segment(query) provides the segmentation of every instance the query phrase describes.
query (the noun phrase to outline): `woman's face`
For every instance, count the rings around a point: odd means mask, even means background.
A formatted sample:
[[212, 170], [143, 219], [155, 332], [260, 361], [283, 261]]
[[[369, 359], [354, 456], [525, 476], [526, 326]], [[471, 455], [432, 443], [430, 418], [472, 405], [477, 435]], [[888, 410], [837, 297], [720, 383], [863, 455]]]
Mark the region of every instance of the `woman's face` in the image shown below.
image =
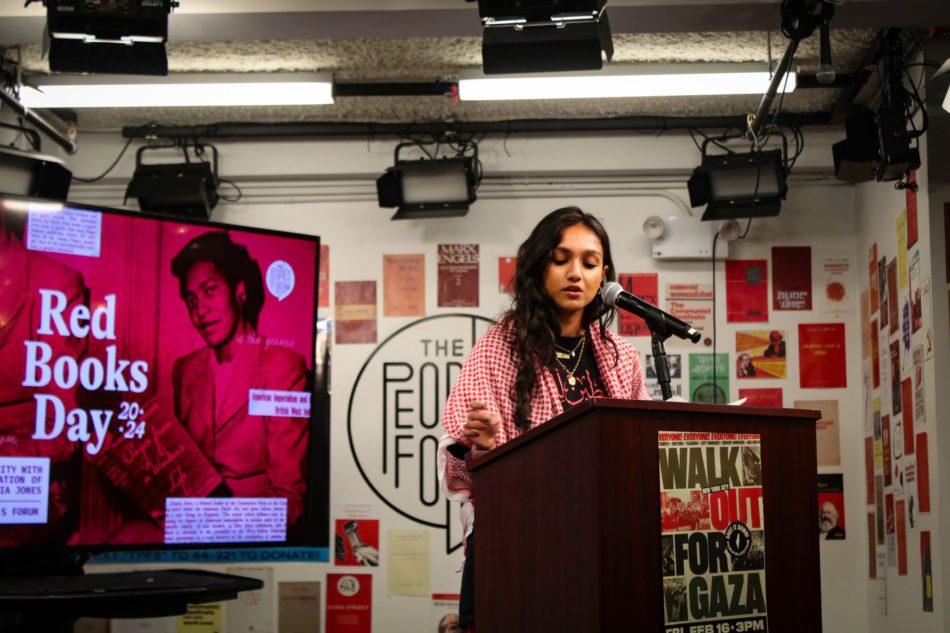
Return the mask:
[[188, 271], [185, 281], [185, 291], [183, 297], [189, 312], [191, 322], [208, 345], [213, 348], [218, 348], [230, 341], [242, 319], [239, 297], [244, 294], [243, 282], [239, 282], [236, 288], [232, 289], [223, 273], [210, 261], [198, 261]]
[[750, 363], [751, 359], [748, 354], [743, 354], [738, 357], [740, 367], [747, 367]]
[[594, 232], [583, 224], [577, 224], [565, 228], [545, 270], [543, 279], [546, 292], [551, 297], [562, 317], [583, 312], [584, 308], [595, 298], [606, 272], [602, 243]]

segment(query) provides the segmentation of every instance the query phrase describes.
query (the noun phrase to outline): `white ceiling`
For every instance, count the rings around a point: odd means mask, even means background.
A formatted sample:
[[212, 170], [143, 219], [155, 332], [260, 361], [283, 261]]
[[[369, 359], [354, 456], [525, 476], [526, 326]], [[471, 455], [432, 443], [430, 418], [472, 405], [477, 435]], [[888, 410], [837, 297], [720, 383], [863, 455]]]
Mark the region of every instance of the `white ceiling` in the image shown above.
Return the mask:
[[[168, 51], [170, 72], [221, 72], [332, 71], [337, 83], [429, 82], [454, 80], [458, 70], [480, 67], [480, 27], [475, 3], [460, 0], [323, 0], [314, 3], [299, 0], [185, 0], [170, 18]], [[151, 122], [169, 125], [193, 125], [232, 121], [274, 122], [331, 121], [387, 123], [620, 117], [625, 116], [736, 116], [755, 110], [760, 97], [581, 100], [507, 103], [455, 103], [447, 96], [367, 97], [338, 97], [336, 105], [292, 108], [126, 109], [103, 108], [78, 112], [80, 129], [108, 129]], [[664, 62], [763, 62], [780, 57], [786, 45], [780, 33], [779, 0], [750, 0], [728, 3], [717, 0], [610, 0], [608, 7], [615, 51], [613, 64]], [[924, 27], [935, 24], [950, 24], [950, 0], [856, 0], [837, 9], [832, 32], [836, 68], [845, 75], [856, 71], [872, 45], [877, 29], [890, 26]], [[0, 45], [8, 47], [7, 56], [19, 54], [26, 75], [48, 72], [41, 43], [46, 10], [37, 2], [24, 9], [22, 0], [0, 0]], [[782, 102], [787, 112], [830, 112], [845, 90], [841, 88], [801, 88]], [[817, 63], [817, 34], [802, 44], [795, 60], [802, 73], [813, 73]]]

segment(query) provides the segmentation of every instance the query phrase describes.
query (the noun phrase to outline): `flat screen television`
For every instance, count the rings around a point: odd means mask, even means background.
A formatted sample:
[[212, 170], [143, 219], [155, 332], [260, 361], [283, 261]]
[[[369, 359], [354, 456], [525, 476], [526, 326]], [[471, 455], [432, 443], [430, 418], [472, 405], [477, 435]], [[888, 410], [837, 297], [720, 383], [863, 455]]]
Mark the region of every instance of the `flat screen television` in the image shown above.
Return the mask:
[[326, 391], [314, 378], [322, 361], [315, 356], [319, 238], [84, 205], [0, 196], [0, 557], [9, 552], [96, 552], [127, 549], [290, 546], [328, 546]]

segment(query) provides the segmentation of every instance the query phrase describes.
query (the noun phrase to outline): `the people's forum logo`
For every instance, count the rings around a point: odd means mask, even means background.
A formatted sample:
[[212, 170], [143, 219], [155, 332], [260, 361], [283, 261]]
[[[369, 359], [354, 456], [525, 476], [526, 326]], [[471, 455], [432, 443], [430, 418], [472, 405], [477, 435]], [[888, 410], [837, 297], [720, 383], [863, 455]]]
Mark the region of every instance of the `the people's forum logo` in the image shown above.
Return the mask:
[[446, 501], [440, 492], [437, 469], [437, 443], [442, 434], [441, 416], [448, 395], [474, 342], [489, 328], [493, 321], [480, 316], [461, 314], [447, 314], [420, 319], [395, 332], [375, 349], [357, 375], [348, 404], [347, 431], [353, 458], [364, 480], [381, 500], [401, 515], [423, 525], [446, 530], [446, 553], [462, 546], [457, 504]]

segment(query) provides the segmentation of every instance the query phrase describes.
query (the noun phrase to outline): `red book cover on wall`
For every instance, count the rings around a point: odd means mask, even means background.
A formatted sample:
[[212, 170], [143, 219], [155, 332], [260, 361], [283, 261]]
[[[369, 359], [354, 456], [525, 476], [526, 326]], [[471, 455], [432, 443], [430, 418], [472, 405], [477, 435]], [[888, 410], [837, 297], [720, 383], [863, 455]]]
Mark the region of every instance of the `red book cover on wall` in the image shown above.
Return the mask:
[[819, 323], [815, 324], [799, 324], [799, 352], [800, 384], [801, 388], [842, 388], [847, 387], [845, 337], [845, 327], [843, 323]]
[[812, 288], [811, 247], [772, 247], [772, 277], [773, 309], [779, 311], [807, 311], [812, 309]]
[[377, 297], [376, 280], [369, 281], [335, 281], [335, 301], [334, 312], [335, 316], [336, 342], [340, 344], [350, 343], [355, 344], [366, 344], [377, 343]]
[[[654, 273], [620, 273], [617, 279], [625, 291], [640, 297], [650, 304], [658, 305], [658, 275]], [[624, 311], [619, 311], [619, 333], [623, 336], [650, 336], [650, 331], [643, 319], [639, 317]]]
[[767, 260], [726, 260], [726, 288], [727, 322], [764, 322], [768, 320], [768, 275]]
[[876, 319], [871, 322], [871, 329], [872, 333], [870, 337], [872, 357], [872, 385], [874, 389], [879, 388], [880, 384], [880, 350], [879, 346], [877, 321]]
[[477, 307], [479, 303], [479, 244], [438, 244], [438, 307]]
[[887, 281], [888, 303], [889, 321], [890, 325], [889, 334], [895, 334], [900, 326], [899, 307], [897, 296], [898, 292], [897, 269], [897, 262], [895, 258], [888, 262], [886, 271]]
[[917, 480], [919, 504], [919, 513], [930, 513], [929, 459], [928, 442], [927, 433], [923, 432], [916, 435], [916, 443], [915, 450], [917, 458]]
[[514, 280], [516, 275], [517, 257], [498, 257], [498, 276], [499, 294], [514, 294]]
[[783, 407], [783, 393], [781, 388], [740, 388], [738, 391], [739, 399], [746, 398], [746, 402], [742, 403], [746, 406], [755, 406], [781, 408]]
[[[912, 186], [905, 189], [906, 201], [907, 223], [907, 241], [906, 248], [908, 249], [918, 242], [918, 218], [917, 193]], [[907, 180], [908, 184], [916, 183], [916, 171], [910, 171]]]
[[370, 633], [372, 629], [372, 574], [347, 574], [327, 573], [326, 628], [327, 633]]
[[876, 242], [869, 247], [868, 254], [869, 259], [868, 266], [869, 266], [870, 314], [877, 312], [879, 308], [879, 300], [880, 300], [878, 283], [877, 244]]

